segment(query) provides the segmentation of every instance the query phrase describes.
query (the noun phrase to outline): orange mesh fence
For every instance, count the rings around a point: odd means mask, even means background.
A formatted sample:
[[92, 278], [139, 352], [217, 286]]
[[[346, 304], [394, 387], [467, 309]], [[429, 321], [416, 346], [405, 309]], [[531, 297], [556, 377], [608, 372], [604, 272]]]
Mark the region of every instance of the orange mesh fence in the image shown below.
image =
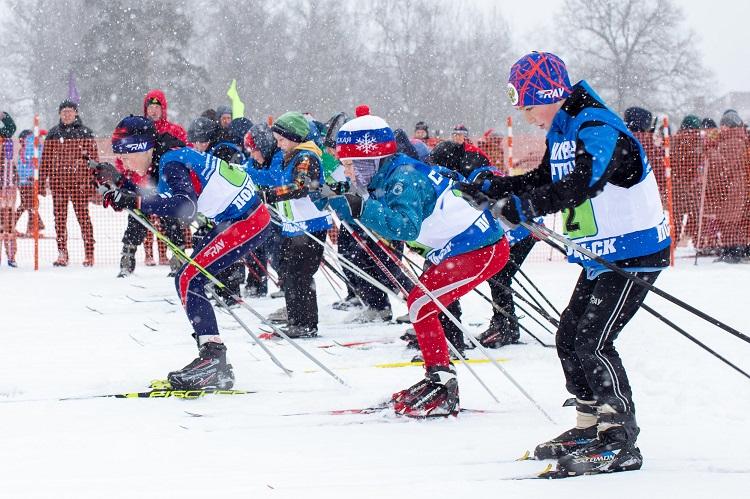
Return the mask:
[[[745, 129], [727, 129], [704, 132], [695, 130], [679, 131], [671, 139], [671, 155], [675, 233], [682, 245], [691, 245], [703, 252], [716, 252], [729, 247], [743, 247], [750, 244], [750, 219], [747, 203], [750, 186], [749, 140]], [[60, 251], [67, 251], [70, 265], [79, 265], [93, 254], [94, 264], [114, 266], [119, 262], [128, 215], [101, 207], [101, 199], [89, 184], [90, 178], [82, 153], [95, 154], [100, 161], [113, 161], [109, 138], [92, 140], [71, 140], [64, 144], [44, 143], [40, 166], [40, 179], [47, 182], [39, 185], [39, 262], [43, 269], [58, 258]], [[2, 142], [0, 161], [0, 200], [3, 207], [13, 206], [14, 213], [6, 215], [7, 207], [0, 211], [0, 230], [5, 260], [14, 235], [17, 248], [15, 257], [20, 267], [33, 267], [34, 243], [30, 208], [33, 190], [29, 184], [21, 185], [17, 177], [8, 175], [16, 169], [20, 151], [18, 139]], [[544, 136], [514, 136], [512, 174], [522, 174], [536, 167], [544, 153]], [[663, 199], [666, 195], [663, 163], [664, 153], [661, 141], [651, 133], [637, 134], [651, 161]], [[508, 157], [507, 138], [492, 133], [474, 140], [496, 166], [507, 171]], [[144, 245], [138, 246], [137, 261], [140, 266], [147, 256], [166, 264], [168, 253], [149, 237]], [[531, 261], [561, 260], [545, 245], [537, 245], [530, 257]], [[551, 229], [560, 231], [560, 218], [552, 216], [545, 221]], [[332, 230], [331, 238], [335, 243], [336, 235]]]
[[695, 222], [680, 230], [687, 237], [691, 239], [694, 247], [701, 253], [711, 253], [722, 254], [729, 252], [739, 256], [744, 256], [746, 247], [750, 242], [750, 220], [747, 213], [750, 175], [750, 166], [748, 154], [749, 142], [747, 131], [743, 128], [725, 128], [720, 130], [712, 129], [700, 135], [694, 141], [685, 162], [686, 166], [680, 168], [687, 174], [685, 183], [693, 187], [692, 196], [683, 194], [676, 196], [690, 198], [687, 209], [683, 208], [688, 219], [693, 215]]

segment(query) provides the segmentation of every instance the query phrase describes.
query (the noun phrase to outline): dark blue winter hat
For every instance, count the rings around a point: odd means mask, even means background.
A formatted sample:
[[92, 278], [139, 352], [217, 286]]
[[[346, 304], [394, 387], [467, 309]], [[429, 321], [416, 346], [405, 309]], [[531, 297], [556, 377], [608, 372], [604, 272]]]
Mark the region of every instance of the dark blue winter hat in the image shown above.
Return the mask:
[[507, 91], [511, 104], [518, 107], [551, 104], [566, 98], [570, 95], [571, 87], [565, 63], [554, 54], [545, 52], [533, 52], [522, 57], [511, 67]]
[[157, 135], [154, 123], [149, 119], [143, 116], [137, 116], [131, 115], [121, 120], [116, 127], [112, 135], [112, 148], [114, 153], [119, 154], [123, 154], [147, 151], [155, 146]]

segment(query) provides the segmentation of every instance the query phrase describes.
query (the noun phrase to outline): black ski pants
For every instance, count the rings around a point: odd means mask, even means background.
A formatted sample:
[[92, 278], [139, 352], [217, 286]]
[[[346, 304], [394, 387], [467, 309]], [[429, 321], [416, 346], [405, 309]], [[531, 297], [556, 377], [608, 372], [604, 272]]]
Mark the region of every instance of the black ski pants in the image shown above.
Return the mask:
[[[288, 324], [314, 329], [318, 326], [318, 311], [316, 290], [313, 276], [317, 272], [323, 256], [323, 247], [305, 234], [292, 237], [282, 237], [279, 252], [279, 274], [284, 276], [284, 285], [285, 299], [288, 316]], [[326, 231], [311, 233], [316, 238], [324, 242], [326, 236]]]
[[[617, 413], [634, 415], [635, 411], [629, 381], [614, 342], [623, 328], [636, 313], [646, 296], [647, 290], [615, 272], [606, 272], [591, 280], [587, 279], [585, 269], [580, 276], [568, 305], [561, 315], [561, 322], [556, 337], [557, 350], [566, 379], [566, 389], [578, 399], [597, 401], [597, 405], [609, 404]], [[659, 274], [658, 272], [638, 272], [633, 274], [652, 284]]]

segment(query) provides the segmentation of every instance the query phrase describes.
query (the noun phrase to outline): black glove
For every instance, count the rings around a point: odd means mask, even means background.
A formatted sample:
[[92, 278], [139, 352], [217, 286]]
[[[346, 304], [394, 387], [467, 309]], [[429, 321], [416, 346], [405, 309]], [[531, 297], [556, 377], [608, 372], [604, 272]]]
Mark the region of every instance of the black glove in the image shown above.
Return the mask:
[[529, 201], [523, 198], [513, 195], [496, 202], [490, 209], [493, 216], [497, 219], [502, 219], [511, 230], [517, 227], [521, 222], [525, 222], [537, 216], [533, 207]]
[[350, 191], [351, 185], [349, 181], [344, 181], [342, 182], [337, 182], [330, 184], [325, 183], [321, 185], [319, 191], [321, 198], [328, 198], [336, 196], [344, 195]]
[[101, 163], [97, 163], [90, 161], [90, 165], [95, 185], [104, 185], [119, 186], [122, 180], [123, 176], [117, 169], [115, 166], [110, 163], [105, 162]]
[[482, 191], [480, 184], [459, 182], [455, 187], [461, 194], [464, 199], [473, 207], [479, 210], [484, 210], [491, 206], [495, 201]]
[[496, 200], [506, 197], [512, 193], [510, 177], [506, 177], [495, 175], [492, 171], [487, 170], [481, 171], [472, 179], [471, 183], [475, 185], [483, 192], [490, 197]]
[[116, 211], [121, 211], [125, 209], [140, 209], [140, 196], [133, 192], [125, 189], [115, 188], [104, 193], [102, 206], [106, 208], [110, 206]]

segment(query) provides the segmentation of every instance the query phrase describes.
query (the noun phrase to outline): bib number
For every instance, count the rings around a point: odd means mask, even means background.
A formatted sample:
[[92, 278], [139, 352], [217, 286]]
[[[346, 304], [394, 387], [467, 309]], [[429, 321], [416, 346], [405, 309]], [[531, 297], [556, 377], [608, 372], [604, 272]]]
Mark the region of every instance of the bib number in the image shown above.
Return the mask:
[[220, 165], [218, 171], [221, 176], [228, 182], [232, 185], [236, 187], [241, 187], [245, 182], [247, 175], [247, 173], [240, 168], [236, 168], [231, 165], [225, 161], [221, 159]]
[[575, 239], [593, 236], [598, 233], [598, 229], [594, 215], [593, 208], [591, 200], [586, 200], [585, 202], [573, 208], [563, 210], [564, 233], [570, 238]]

